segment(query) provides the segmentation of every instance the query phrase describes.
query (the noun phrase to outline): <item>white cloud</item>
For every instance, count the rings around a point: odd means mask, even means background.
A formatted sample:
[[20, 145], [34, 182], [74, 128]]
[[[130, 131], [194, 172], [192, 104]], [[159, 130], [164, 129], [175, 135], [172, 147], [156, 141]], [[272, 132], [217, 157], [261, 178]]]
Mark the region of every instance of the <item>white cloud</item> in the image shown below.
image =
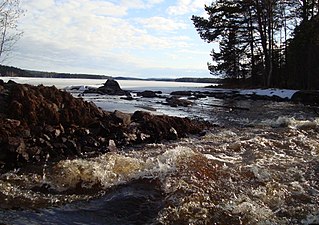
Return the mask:
[[[47, 70], [62, 72], [89, 72], [106, 71], [115, 74], [123, 74], [129, 72], [154, 68], [178, 68], [189, 67], [196, 68], [198, 64], [191, 66], [195, 60], [187, 60], [185, 55], [179, 54], [180, 49], [189, 49], [195, 45], [191, 43], [194, 39], [189, 36], [188, 29], [193, 29], [189, 18], [177, 20], [165, 17], [165, 4], [158, 6], [164, 0], [21, 0], [22, 7], [26, 9], [25, 16], [21, 21], [20, 28], [24, 31], [24, 35], [17, 45], [17, 61], [23, 68]], [[178, 53], [176, 62], [169, 59], [164, 51]], [[182, 3], [187, 6], [197, 3], [197, 1], [183, 1], [179, 0], [177, 5]], [[145, 12], [149, 18], [141, 18], [141, 14], [135, 14]], [[157, 13], [152, 14], [150, 7], [154, 7]], [[206, 59], [203, 63], [206, 71]], [[206, 55], [209, 55], [209, 48]], [[183, 66], [184, 62], [188, 66]]]
[[189, 25], [183, 22], [178, 22], [172, 19], [170, 19], [163, 17], [155, 16], [157, 17], [144, 18], [138, 19], [138, 22], [144, 26], [145, 28], [157, 30], [162, 31], [171, 31], [175, 30], [186, 29], [188, 26]]
[[178, 0], [176, 5], [170, 6], [167, 10], [167, 12], [171, 15], [183, 15], [196, 12], [199, 10], [203, 10], [205, 4], [207, 5], [211, 4], [211, 0]]
[[157, 4], [161, 3], [165, 0], [121, 0], [121, 5], [127, 7], [127, 8], [136, 9], [143, 9], [150, 8]]

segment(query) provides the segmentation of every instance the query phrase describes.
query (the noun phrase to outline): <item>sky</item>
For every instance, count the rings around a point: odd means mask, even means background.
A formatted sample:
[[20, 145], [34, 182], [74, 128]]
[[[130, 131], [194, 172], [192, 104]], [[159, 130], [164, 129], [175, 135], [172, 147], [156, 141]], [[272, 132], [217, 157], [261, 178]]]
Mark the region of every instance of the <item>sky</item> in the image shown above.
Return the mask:
[[199, 36], [191, 20], [192, 15], [205, 16], [204, 5], [209, 5], [212, 0], [21, 0], [21, 6], [25, 11], [18, 24], [20, 30], [24, 32], [22, 37], [16, 44], [12, 53], [6, 64], [26, 69], [57, 72], [99, 74], [113, 76], [119, 76], [149, 78], [205, 77], [211, 77], [207, 68], [207, 62], [211, 62], [210, 53], [213, 46], [203, 41]]

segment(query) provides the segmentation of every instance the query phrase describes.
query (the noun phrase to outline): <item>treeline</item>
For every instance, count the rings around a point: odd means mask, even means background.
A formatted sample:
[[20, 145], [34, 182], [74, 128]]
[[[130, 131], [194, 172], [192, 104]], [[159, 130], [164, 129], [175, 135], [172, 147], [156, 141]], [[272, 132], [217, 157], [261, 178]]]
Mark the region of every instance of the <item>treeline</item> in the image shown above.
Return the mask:
[[3, 76], [14, 77], [18, 76], [25, 77], [31, 77], [32, 75], [26, 71], [15, 67], [7, 66], [0, 65], [0, 77]]
[[223, 82], [220, 80], [222, 79], [216, 78], [189, 78], [185, 77], [187, 78], [177, 78], [173, 81], [180, 82], [187, 82], [204, 83], [213, 83], [215, 84]]
[[304, 89], [319, 89], [319, 18], [318, 14], [319, 6], [319, 0], [216, 0], [209, 6], [205, 6], [208, 17], [193, 16], [192, 19], [194, 24], [202, 39], [208, 42], [219, 42], [219, 51], [212, 49], [211, 55], [214, 63], [208, 63], [208, 68], [212, 74], [220, 73], [225, 78], [240, 80], [244, 83], [259, 86]]
[[61, 73], [51, 72], [39, 71], [25, 70], [18, 68], [9, 66], [1, 65], [0, 66], [0, 77], [2, 76], [15, 77], [30, 77], [51, 78], [68, 78], [89, 79], [107, 79], [111, 77], [109, 76], [101, 75], [81, 74]]
[[164, 79], [158, 78], [147, 78], [141, 79], [143, 78], [121, 77], [115, 77], [103, 75], [80, 74], [63, 73], [49, 72], [40, 71], [26, 70], [14, 67], [2, 65], [0, 65], [0, 79], [2, 77], [1, 76], [12, 77], [29, 77], [52, 78], [66, 78], [89, 79], [104, 79], [127, 80], [137, 80], [144, 81], [142, 80], [155, 81], [180, 82], [184, 82], [207, 83], [221, 83], [221, 79], [217, 78], [193, 78], [189, 77], [183, 78], [162, 78]]
[[52, 78], [68, 78], [85, 79], [107, 79], [112, 78], [109, 76], [102, 75], [86, 74], [81, 74], [63, 73], [51, 72], [33, 71], [28, 71], [33, 77], [37, 77]]

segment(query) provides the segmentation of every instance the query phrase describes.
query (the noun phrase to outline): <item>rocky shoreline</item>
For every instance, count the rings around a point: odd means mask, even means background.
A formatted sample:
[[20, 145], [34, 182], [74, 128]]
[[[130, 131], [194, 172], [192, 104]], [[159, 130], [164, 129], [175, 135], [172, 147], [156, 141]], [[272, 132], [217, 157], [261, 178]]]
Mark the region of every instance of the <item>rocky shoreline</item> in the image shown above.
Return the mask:
[[[260, 95], [253, 91], [249, 94], [245, 94], [241, 93], [240, 89], [218, 89], [218, 87], [207, 87], [207, 91], [175, 91], [171, 92], [169, 97], [163, 96], [161, 91], [157, 91], [147, 90], [139, 92], [134, 92], [138, 97], [149, 98], [165, 98], [166, 102], [162, 104], [168, 105], [172, 107], [182, 106], [187, 107], [193, 105], [192, 101], [204, 98], [211, 97], [217, 99], [226, 100], [230, 99], [239, 101], [246, 100], [252, 100], [254, 101], [259, 100], [279, 102], [286, 102], [290, 101], [296, 103], [300, 103], [308, 105], [317, 106], [319, 105], [319, 92], [315, 90], [312, 91], [308, 90], [303, 90], [295, 91], [291, 98], [279, 96], [274, 92], [270, 91], [269, 95]], [[114, 80], [108, 79], [104, 85], [98, 88], [89, 88], [83, 91], [82, 95], [93, 93], [103, 95], [110, 95], [127, 96], [120, 98], [126, 100], [135, 100], [132, 96], [130, 91], [122, 90], [118, 83]]]
[[[118, 111], [111, 112], [102, 110], [93, 103], [84, 101], [81, 96], [90, 93], [125, 96], [126, 101], [134, 99], [130, 92], [122, 90], [117, 82], [113, 80], [109, 80], [101, 87], [84, 91], [79, 98], [74, 97], [68, 92], [59, 90], [55, 87], [37, 86], [16, 83], [12, 81], [4, 82], [0, 79], [0, 169], [9, 169], [19, 167], [27, 164], [48, 161], [56, 161], [68, 158], [96, 156], [110, 151], [117, 151], [126, 146], [147, 143], [158, 143], [165, 140], [172, 140], [192, 134], [200, 134], [212, 125], [207, 122], [163, 115], [155, 115], [142, 111], [136, 111], [131, 114]], [[172, 107], [191, 107], [197, 99], [209, 97], [213, 97], [218, 99], [249, 100], [290, 101], [319, 106], [319, 92], [312, 92], [298, 91], [289, 99], [276, 96], [263, 96], [254, 94], [244, 95], [235, 90], [221, 91], [208, 90], [204, 92], [194, 91], [177, 91], [170, 93], [169, 97], [165, 96], [166, 102], [160, 104], [166, 104]], [[163, 98], [162, 93], [149, 90], [141, 92], [135, 92], [136, 96], [144, 98]]]
[[172, 140], [192, 134], [199, 134], [205, 129], [211, 124], [201, 121], [195, 121], [191, 119], [161, 115], [154, 115], [141, 111], [137, 111], [133, 114], [129, 114], [118, 111], [111, 112], [103, 111], [94, 104], [74, 97], [68, 92], [59, 90], [55, 87], [35, 86], [17, 83], [10, 81], [6, 83], [0, 79], [0, 166], [2, 170], [20, 167], [30, 163], [35, 163], [48, 161], [55, 161], [68, 158], [95, 156], [110, 151], [118, 151], [124, 146], [147, 143], [156, 143], [166, 140]]

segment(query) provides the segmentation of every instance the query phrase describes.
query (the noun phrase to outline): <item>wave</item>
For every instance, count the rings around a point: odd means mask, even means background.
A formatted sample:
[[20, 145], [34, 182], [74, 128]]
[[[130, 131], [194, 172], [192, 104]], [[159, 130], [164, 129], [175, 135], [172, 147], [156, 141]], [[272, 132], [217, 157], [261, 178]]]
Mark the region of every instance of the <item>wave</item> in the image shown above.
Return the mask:
[[88, 159], [63, 160], [56, 164], [51, 169], [47, 171], [45, 183], [47, 183], [54, 189], [61, 192], [81, 186], [83, 188], [91, 188], [94, 186], [98, 186], [104, 189], [107, 189], [113, 186], [129, 182], [134, 179], [140, 179], [144, 178], [153, 179], [160, 179], [176, 171], [177, 164], [183, 160], [183, 158], [190, 157], [196, 153], [188, 147], [177, 147], [176, 148], [167, 150], [162, 154], [155, 157], [149, 157], [145, 159], [140, 158], [139, 155], [135, 156], [128, 156], [118, 153], [110, 153], [96, 158]]

